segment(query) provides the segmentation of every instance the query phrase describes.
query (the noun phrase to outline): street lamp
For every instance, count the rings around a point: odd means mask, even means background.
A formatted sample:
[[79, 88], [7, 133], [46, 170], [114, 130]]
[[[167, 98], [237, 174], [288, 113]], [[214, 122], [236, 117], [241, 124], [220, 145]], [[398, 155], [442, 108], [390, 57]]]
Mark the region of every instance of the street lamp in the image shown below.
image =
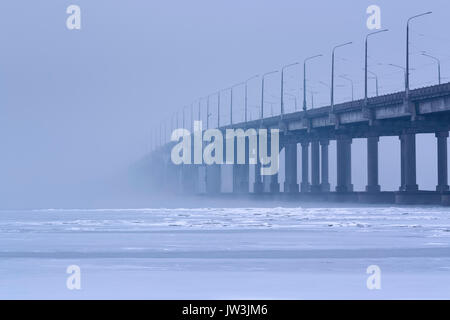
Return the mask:
[[307, 109], [306, 90], [307, 92], [306, 85], [306, 62], [313, 59], [324, 56], [321, 54], [320, 54], [313, 56], [309, 57], [304, 60], [303, 81], [303, 110], [306, 111]]
[[245, 81], [245, 123], [247, 122], [247, 118], [248, 102], [248, 82], [260, 76], [258, 75], [256, 75], [250, 78]]
[[218, 98], [217, 103], [217, 128], [220, 128], [220, 111], [221, 95], [221, 91], [218, 91], [217, 94]]
[[284, 113], [284, 71], [288, 68], [300, 64], [297, 62], [290, 64], [283, 67], [282, 66], [281, 73], [281, 117], [283, 117]]
[[201, 121], [201, 98], [199, 98], [198, 101], [198, 121]]
[[265, 80], [266, 76], [273, 74], [278, 73], [278, 71], [270, 71], [272, 72], [268, 72], [264, 74], [263, 74], [262, 78], [261, 93], [261, 108], [260, 119], [262, 120], [264, 116], [264, 98]]
[[210, 114], [209, 110], [210, 104], [210, 96], [209, 94], [206, 98], [207, 104], [207, 124], [206, 128], [209, 129], [209, 122]]
[[385, 29], [377, 31], [367, 34], [366, 36], [365, 43], [365, 101], [364, 99], [366, 107], [367, 106], [368, 96], [368, 38], [373, 35], [384, 32], [388, 31], [388, 29]]
[[230, 100], [230, 123], [232, 126], [233, 122], [233, 90], [234, 88], [242, 85], [246, 83], [242, 82], [237, 84], [236, 84], [228, 88], [228, 91], [229, 89], [231, 93]]
[[194, 114], [193, 108], [194, 110], [194, 106], [192, 102], [190, 108], [190, 114], [191, 128], [191, 132], [193, 132], [194, 121], [193, 116], [194, 118], [193, 112]]
[[354, 84], [353, 80], [349, 78], [344, 75], [342, 75], [339, 77], [350, 82], [351, 84], [352, 99], [352, 103], [354, 100]]
[[422, 55], [430, 58], [436, 61], [438, 66], [438, 80], [439, 86], [441, 83], [441, 63], [439, 58], [433, 56], [426, 53], [427, 52], [422, 52]]
[[405, 89], [406, 99], [410, 98], [409, 97], [409, 69], [410, 71], [409, 64], [409, 35], [410, 23], [412, 20], [433, 13], [430, 11], [425, 13], [419, 14], [409, 18], [407, 21], [406, 43], [406, 66], [405, 85]]
[[331, 110], [333, 113], [334, 109], [334, 73], [335, 55], [335, 50], [338, 48], [346, 46], [352, 44], [352, 42], [349, 42], [345, 43], [335, 46], [332, 51], [332, 63], [331, 82]]

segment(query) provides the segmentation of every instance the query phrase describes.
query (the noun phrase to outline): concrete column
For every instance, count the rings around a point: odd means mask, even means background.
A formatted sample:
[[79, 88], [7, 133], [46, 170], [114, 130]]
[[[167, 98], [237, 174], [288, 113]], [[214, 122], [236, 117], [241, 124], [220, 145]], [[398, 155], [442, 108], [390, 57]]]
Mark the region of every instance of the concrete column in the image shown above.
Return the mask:
[[264, 191], [264, 186], [261, 174], [261, 165], [259, 155], [259, 147], [260, 149], [259, 143], [259, 139], [257, 139], [256, 159], [256, 164], [254, 167], [255, 170], [254, 175], [254, 181], [253, 192], [259, 194], [263, 193]]
[[233, 193], [248, 193], [249, 191], [249, 166], [245, 164], [234, 164], [233, 167]]
[[301, 192], [309, 192], [310, 188], [309, 181], [309, 141], [303, 141], [301, 142], [302, 152], [302, 177], [301, 188]]
[[400, 157], [401, 167], [401, 183], [399, 189], [399, 191], [405, 191], [405, 142], [404, 135], [402, 135], [398, 138], [400, 139], [401, 147], [401, 153]]
[[221, 169], [220, 165], [214, 164], [212, 165], [206, 165], [205, 170], [206, 168], [206, 193], [211, 194], [219, 194], [221, 191]]
[[312, 175], [311, 184], [311, 191], [314, 192], [319, 192], [321, 191], [320, 178], [320, 147], [318, 139], [317, 141], [313, 141], [311, 144], [311, 171]]
[[279, 193], [280, 191], [280, 185], [278, 181], [278, 173], [271, 176], [270, 177], [270, 193]]
[[322, 140], [320, 141], [321, 149], [321, 190], [322, 192], [326, 192], [330, 191], [329, 176], [329, 165], [328, 154], [329, 140]]
[[337, 181], [336, 192], [353, 192], [353, 186], [351, 182], [351, 147], [352, 139], [347, 137], [339, 137], [337, 140]]
[[234, 153], [233, 176], [233, 193], [249, 193], [249, 142], [247, 137], [245, 140], [245, 164], [238, 164], [237, 155], [238, 151], [237, 144], [238, 144], [237, 139], [234, 139]]
[[348, 139], [346, 145], [346, 160], [345, 162], [347, 167], [346, 172], [346, 176], [347, 190], [348, 192], [352, 192], [353, 191], [352, 176], [352, 165], [351, 167], [352, 160], [351, 162], [352, 156], [351, 157], [352, 152], [351, 151], [352, 139]]
[[445, 132], [440, 132], [436, 133], [437, 143], [437, 149], [438, 167], [437, 165], [438, 173], [438, 184], [436, 188], [437, 191], [440, 192], [449, 191], [448, 178], [448, 173], [447, 150], [447, 139], [449, 135], [448, 131], [443, 131]]
[[367, 178], [368, 184], [366, 187], [366, 192], [380, 192], [380, 186], [378, 180], [378, 147], [379, 137], [368, 137], [367, 140]]
[[295, 143], [285, 145], [285, 174], [284, 193], [299, 193], [299, 186], [297, 182], [297, 144]]
[[271, 176], [265, 175], [262, 177], [263, 185], [263, 192], [268, 193], [270, 192], [270, 188]]
[[418, 186], [416, 182], [416, 139], [415, 134], [404, 134], [405, 144], [405, 151], [404, 155], [405, 157], [404, 161], [405, 165], [405, 191], [409, 192], [418, 190]]
[[196, 175], [195, 166], [191, 164], [183, 164], [181, 168], [181, 178], [182, 192], [185, 194], [191, 194], [195, 193], [196, 189], [195, 179]]
[[259, 194], [264, 192], [264, 187], [261, 174], [261, 165], [258, 158], [258, 163], [254, 166], [255, 170], [255, 174], [254, 175], [255, 179], [254, 186], [254, 193], [258, 193]]

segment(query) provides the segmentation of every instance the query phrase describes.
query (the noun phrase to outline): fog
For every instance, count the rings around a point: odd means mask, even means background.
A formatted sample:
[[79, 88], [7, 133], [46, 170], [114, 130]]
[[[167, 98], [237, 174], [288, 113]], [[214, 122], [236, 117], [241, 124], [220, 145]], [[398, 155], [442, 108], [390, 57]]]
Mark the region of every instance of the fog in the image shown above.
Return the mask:
[[[443, 83], [450, 81], [450, 37], [447, 33], [450, 4], [447, 0], [420, 1], [288, 0], [167, 1], [47, 0], [15, 0], [0, 2], [0, 147], [0, 208], [153, 206], [157, 205], [146, 186], [145, 170], [140, 174], [134, 169], [154, 146], [154, 133], [163, 121], [169, 127], [173, 114], [202, 97], [261, 73], [279, 69], [284, 65], [321, 53], [325, 57], [310, 63], [308, 71], [308, 87], [314, 94], [314, 107], [329, 105], [329, 95], [331, 48], [338, 43], [353, 41], [353, 45], [339, 50], [336, 60], [336, 103], [351, 100], [351, 89], [348, 82], [337, 76], [344, 75], [354, 80], [355, 100], [363, 96], [363, 81], [364, 37], [368, 33], [366, 8], [374, 3], [381, 7], [382, 26], [391, 30], [371, 38], [369, 68], [379, 76], [381, 94], [403, 90], [403, 71], [389, 66], [390, 63], [404, 65], [406, 18], [431, 9], [434, 15], [414, 21], [411, 38], [411, 87], [416, 88], [437, 83], [436, 63], [420, 54], [424, 51], [441, 58]], [[380, 139], [380, 182], [383, 190], [397, 190], [400, 182], [400, 145], [397, 137]], [[436, 143], [433, 135], [420, 135], [417, 139], [417, 176], [421, 189], [434, 189], [436, 184]], [[352, 152], [355, 190], [362, 190], [366, 184], [365, 141], [355, 139]], [[279, 113], [279, 76], [274, 76], [267, 84], [266, 115]], [[300, 103], [302, 92], [300, 81], [301, 67], [292, 67], [286, 74], [286, 91]], [[66, 25], [66, 8], [72, 4], [80, 5], [82, 24], [81, 30], [67, 30]], [[251, 118], [257, 117], [260, 96], [258, 80], [250, 85], [249, 99]], [[243, 120], [243, 89], [236, 89], [234, 122]], [[330, 145], [330, 181], [335, 184], [335, 143]], [[295, 100], [286, 97], [286, 112], [295, 111]], [[228, 112], [222, 108], [222, 125], [229, 122]], [[229, 92], [223, 92], [223, 106], [229, 103]], [[375, 93], [375, 85], [372, 79], [369, 90], [372, 97]], [[308, 106], [312, 103], [309, 93]]]

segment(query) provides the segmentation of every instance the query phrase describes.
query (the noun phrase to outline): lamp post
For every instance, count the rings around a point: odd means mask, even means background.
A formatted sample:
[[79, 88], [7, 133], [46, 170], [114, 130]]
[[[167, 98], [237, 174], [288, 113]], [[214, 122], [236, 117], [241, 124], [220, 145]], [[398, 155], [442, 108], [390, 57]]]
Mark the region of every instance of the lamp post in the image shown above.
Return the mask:
[[304, 60], [303, 75], [303, 110], [306, 111], [307, 109], [306, 90], [307, 92], [306, 81], [306, 62], [313, 59], [324, 56], [321, 54], [320, 54], [313, 56], [309, 57]]
[[198, 101], [198, 121], [201, 121], [201, 98], [199, 98]]
[[376, 31], [368, 34], [366, 35], [365, 44], [365, 88], [365, 97], [364, 101], [366, 106], [367, 106], [368, 98], [368, 38], [373, 35], [384, 32], [387, 32], [388, 30], [389, 29], [384, 29], [382, 30]]
[[190, 108], [190, 112], [191, 128], [191, 132], [193, 132], [194, 126], [193, 128], [194, 124], [194, 117], [193, 113], [194, 115], [194, 109], [193, 111], [194, 107], [192, 102]]
[[263, 74], [262, 78], [261, 93], [261, 106], [260, 119], [262, 120], [264, 117], [264, 96], [265, 82], [265, 78], [270, 75], [273, 74], [278, 73], [278, 71], [270, 71], [272, 72], [268, 72], [264, 74]]
[[297, 62], [290, 64], [282, 67], [281, 72], [281, 111], [281, 118], [283, 117], [284, 113], [284, 71], [288, 68], [300, 64]]
[[247, 122], [248, 104], [248, 82], [260, 76], [258, 75], [256, 75], [250, 78], [245, 81], [245, 113], [245, 123]]
[[352, 103], [354, 100], [354, 84], [353, 80], [349, 78], [344, 75], [342, 75], [339, 77], [350, 82], [351, 86], [352, 98]]
[[210, 114], [209, 110], [210, 106], [210, 96], [209, 94], [206, 98], [207, 104], [207, 111], [206, 109], [207, 113], [206, 112], [207, 116], [207, 124], [206, 128], [209, 129], [209, 122]]
[[334, 73], [335, 57], [335, 53], [336, 49], [352, 44], [352, 42], [349, 42], [345, 43], [335, 46], [332, 51], [332, 62], [331, 81], [331, 112], [334, 112]]
[[228, 88], [229, 89], [231, 93], [230, 100], [230, 123], [232, 126], [233, 122], [233, 94], [234, 88], [242, 85], [246, 83], [242, 82], [237, 84], [236, 84]]
[[405, 90], [406, 98], [408, 101], [409, 97], [409, 70], [410, 72], [409, 63], [409, 39], [410, 27], [410, 23], [412, 20], [433, 13], [430, 11], [425, 13], [419, 14], [409, 18], [407, 21], [406, 43], [406, 66], [405, 85]]
[[439, 58], [433, 56], [426, 53], [427, 52], [422, 52], [422, 55], [430, 58], [436, 61], [438, 66], [438, 80], [439, 86], [441, 83], [441, 63]]
[[221, 95], [221, 91], [218, 91], [217, 93], [218, 97], [217, 104], [217, 127], [219, 130], [220, 126], [220, 109]]

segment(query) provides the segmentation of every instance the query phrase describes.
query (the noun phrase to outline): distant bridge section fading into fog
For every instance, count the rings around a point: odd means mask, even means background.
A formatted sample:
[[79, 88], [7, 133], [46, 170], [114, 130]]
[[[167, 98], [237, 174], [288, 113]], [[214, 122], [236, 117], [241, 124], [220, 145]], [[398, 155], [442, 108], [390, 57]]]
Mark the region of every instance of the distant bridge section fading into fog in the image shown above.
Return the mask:
[[[280, 150], [285, 149], [285, 182], [281, 193], [277, 174], [270, 176], [260, 176], [260, 165], [255, 165], [255, 178], [250, 189], [250, 164], [232, 164], [233, 194], [252, 194], [271, 197], [295, 197], [306, 200], [354, 201], [375, 203], [422, 204], [450, 204], [447, 161], [447, 142], [450, 126], [450, 83], [438, 85], [412, 90], [408, 94], [401, 92], [365, 99], [324, 107], [220, 127], [219, 130], [234, 129], [264, 128], [280, 130]], [[221, 186], [222, 175], [220, 165], [175, 165], [171, 162], [170, 153], [174, 143], [168, 143], [151, 152], [152, 180], [158, 188], [191, 194], [200, 193], [215, 195], [222, 193]], [[398, 136], [401, 142], [401, 184], [397, 192], [382, 192], [379, 184], [378, 175], [379, 168], [378, 157], [379, 138], [386, 136]], [[416, 134], [429, 133], [435, 134], [437, 153], [436, 191], [420, 191], [416, 179], [416, 152]], [[365, 192], [353, 192], [351, 172], [351, 151], [352, 141], [355, 137], [367, 139], [367, 184]], [[328, 145], [331, 140], [336, 140], [337, 185], [335, 190], [330, 190]], [[301, 147], [302, 167], [301, 181], [297, 181], [297, 147]]]

